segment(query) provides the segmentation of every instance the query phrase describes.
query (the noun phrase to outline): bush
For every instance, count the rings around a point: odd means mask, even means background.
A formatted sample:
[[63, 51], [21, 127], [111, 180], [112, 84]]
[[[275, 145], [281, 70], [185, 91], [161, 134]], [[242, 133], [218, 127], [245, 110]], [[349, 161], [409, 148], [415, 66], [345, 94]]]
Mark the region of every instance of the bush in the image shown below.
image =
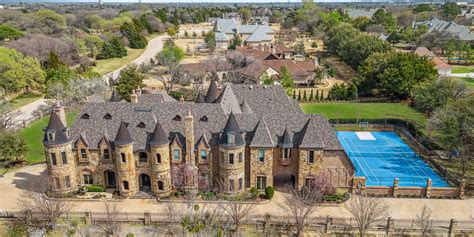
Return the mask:
[[99, 185], [87, 185], [89, 186], [85, 186], [87, 192], [104, 192], [105, 190], [105, 188]]
[[265, 195], [266, 199], [272, 200], [271, 199], [273, 198], [274, 194], [274, 190], [272, 186], [269, 186], [265, 188]]
[[101, 52], [95, 57], [98, 59], [119, 58], [121, 58], [127, 56], [127, 50], [122, 42], [118, 37], [115, 37], [110, 40], [110, 42], [106, 42], [102, 48]]
[[311, 47], [313, 48], [317, 48], [318, 46], [316, 42], [312, 42]]
[[258, 191], [256, 187], [252, 187], [249, 191], [252, 197], [252, 198], [256, 198], [258, 194]]
[[181, 100], [180, 99], [182, 96], [184, 99], [184, 94], [183, 92], [175, 91], [171, 91], [170, 90], [169, 95], [172, 97], [177, 100]]
[[201, 192], [200, 195], [204, 200], [214, 200], [216, 198], [217, 194], [215, 192], [211, 191], [203, 191], [205, 192]]

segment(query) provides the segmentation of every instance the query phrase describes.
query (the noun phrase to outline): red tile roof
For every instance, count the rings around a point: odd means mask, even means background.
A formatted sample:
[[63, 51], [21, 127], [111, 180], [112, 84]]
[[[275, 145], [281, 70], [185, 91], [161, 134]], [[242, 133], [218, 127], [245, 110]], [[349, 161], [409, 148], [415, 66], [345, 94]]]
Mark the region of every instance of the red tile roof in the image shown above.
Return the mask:
[[434, 62], [436, 69], [450, 69], [452, 68], [451, 65], [450, 65], [444, 61], [440, 58], [435, 56], [435, 57], [432, 58], [433, 63]]

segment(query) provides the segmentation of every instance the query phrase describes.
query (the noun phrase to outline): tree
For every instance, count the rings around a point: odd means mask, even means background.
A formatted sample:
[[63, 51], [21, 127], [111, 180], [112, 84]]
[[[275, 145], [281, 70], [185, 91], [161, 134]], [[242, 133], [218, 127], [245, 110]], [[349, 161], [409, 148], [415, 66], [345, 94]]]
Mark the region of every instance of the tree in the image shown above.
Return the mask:
[[232, 43], [229, 48], [232, 49], [234, 49], [235, 50], [238, 45], [239, 47], [242, 43], [242, 40], [239, 35], [236, 35], [233, 40]]
[[248, 23], [252, 15], [252, 13], [250, 9], [245, 7], [241, 8], [240, 8], [239, 12], [242, 18], [242, 20], [244, 23]]
[[120, 27], [120, 31], [128, 40], [130, 44], [129, 46], [130, 48], [141, 49], [145, 48], [147, 45], [147, 41], [145, 37], [140, 33], [139, 28], [137, 25], [132, 23], [126, 22]]
[[414, 12], [418, 13], [423, 12], [427, 12], [432, 10], [432, 8], [430, 4], [416, 4], [414, 8], [413, 9]]
[[0, 136], [0, 156], [1, 158], [9, 160], [14, 159], [16, 163], [22, 162], [24, 160], [24, 156], [26, 153], [28, 149], [24, 140], [24, 139], [17, 134], [13, 133], [1, 133]]
[[396, 24], [396, 23], [395, 19], [391, 13], [384, 10], [385, 9], [380, 8], [375, 12], [370, 21], [372, 23], [370, 24], [379, 25], [377, 24], [385, 26], [384, 27], [387, 31], [391, 31], [395, 30]]
[[197, 33], [194, 31], [193, 30], [192, 36], [193, 38], [197, 38]]
[[344, 206], [351, 214], [356, 223], [359, 234], [359, 236], [365, 236], [367, 230], [378, 222], [385, 220], [388, 216], [388, 207], [381, 198], [369, 197], [362, 195], [353, 195], [349, 201], [344, 204]]
[[447, 2], [441, 6], [441, 10], [444, 16], [449, 20], [453, 20], [457, 15], [461, 14], [461, 7], [454, 2]]
[[215, 33], [213, 31], [209, 31], [204, 37], [204, 42], [205, 42], [207, 47], [211, 53], [214, 52], [215, 48], [216, 48], [216, 44]]
[[105, 43], [102, 48], [101, 52], [98, 54], [96, 58], [99, 59], [117, 58], [121, 58], [127, 56], [127, 50], [121, 40], [117, 37], [113, 37], [110, 41]]
[[472, 158], [474, 142], [474, 130], [472, 129], [474, 126], [474, 96], [470, 95], [468, 98], [460, 100], [448, 102], [445, 106], [437, 109], [433, 112], [427, 123], [427, 129], [431, 132], [430, 136], [442, 146], [447, 152], [448, 157], [459, 157], [461, 165], [461, 177], [465, 177], [469, 163]]
[[263, 84], [266, 85], [274, 85], [274, 81], [272, 77], [268, 74], [266, 72], [263, 78]]
[[369, 25], [370, 19], [368, 17], [364, 16], [360, 16], [353, 20], [352, 24], [354, 28], [358, 29], [362, 31], [365, 31], [367, 26]]
[[162, 82], [164, 86], [166, 91], [168, 92], [172, 91], [174, 85], [181, 82], [183, 78], [182, 75], [182, 68], [180, 64], [181, 60], [183, 59], [185, 54], [181, 48], [173, 45], [168, 44], [155, 56], [159, 64], [163, 65], [166, 69], [159, 72], [158, 79]]
[[340, 57], [345, 62], [354, 68], [359, 67], [367, 58], [373, 54], [378, 53], [382, 53], [391, 51], [392, 49], [389, 43], [385, 42], [374, 36], [364, 34], [360, 34], [342, 43], [341, 47], [337, 52]]
[[94, 57], [100, 53], [104, 44], [104, 41], [97, 35], [89, 35], [84, 39], [87, 52], [88, 56], [90, 57]]
[[297, 43], [294, 47], [294, 50], [296, 54], [299, 54], [304, 56], [305, 54], [305, 47], [303, 42], [301, 42]]
[[175, 34], [176, 36], [176, 32], [175, 28], [171, 27], [167, 29], [167, 34], [172, 38], [174, 38]]
[[185, 38], [188, 38], [189, 36], [189, 34], [185, 29], [184, 34]]
[[324, 67], [317, 67], [314, 72], [314, 79], [315, 83], [320, 84], [325, 77], [326, 73], [326, 71]]
[[458, 80], [450, 78], [439, 78], [432, 81], [426, 81], [419, 84], [414, 87], [411, 96], [413, 100], [414, 106], [416, 109], [429, 115], [436, 109], [444, 106], [450, 101], [455, 101], [460, 99], [464, 99], [472, 95], [472, 93], [466, 85], [466, 84]]
[[22, 32], [11, 26], [3, 24], [0, 24], [0, 39], [1, 41], [10, 40], [15, 40], [24, 36], [24, 35]]
[[289, 217], [290, 220], [294, 221], [296, 229], [295, 236], [302, 236], [302, 232], [305, 227], [308, 223], [308, 219], [311, 213], [315, 211], [318, 207], [324, 195], [316, 190], [312, 190], [306, 187], [299, 189], [290, 185], [286, 185], [284, 188], [285, 192], [284, 197], [284, 204], [283, 208]]
[[225, 201], [222, 207], [223, 213], [228, 215], [230, 222], [233, 226], [233, 231], [238, 232], [240, 224], [248, 218], [250, 214], [254, 211], [255, 205], [247, 201], [250, 197], [249, 198], [248, 194], [243, 194], [245, 195], [241, 195], [234, 197], [230, 198], [230, 199]]
[[13, 112], [12, 113], [13, 107], [9, 101], [0, 101], [0, 135], [2, 132], [6, 132], [6, 130], [13, 128], [19, 124], [20, 123], [20, 119], [19, 119], [21, 112], [17, 110]]
[[49, 85], [46, 91], [47, 97], [55, 99], [62, 102], [65, 106], [74, 106], [83, 103], [89, 97], [94, 95], [99, 96], [105, 99], [107, 96], [107, 92], [109, 88], [105, 81], [101, 77], [89, 78], [82, 78], [71, 79], [66, 83], [60, 82], [56, 82]]
[[112, 202], [108, 200], [104, 202], [104, 206], [106, 218], [105, 221], [98, 222], [98, 226], [104, 231], [105, 231], [107, 235], [113, 235], [117, 233], [119, 231], [120, 227], [119, 219], [118, 218], [120, 214], [120, 212], [118, 208], [117, 202]]
[[289, 73], [286, 67], [281, 67], [280, 70], [280, 82], [283, 87], [287, 92], [291, 90], [294, 86], [293, 76]]
[[385, 53], [376, 53], [367, 58], [359, 69], [360, 77], [355, 81], [359, 90], [367, 93], [374, 89], [381, 89], [386, 93], [401, 99], [407, 98], [415, 85], [424, 81], [432, 80], [437, 76], [437, 72], [431, 61], [430, 61], [425, 58], [421, 58], [412, 53], [394, 52], [389, 52]]
[[5, 47], [0, 47], [0, 88], [4, 88], [7, 93], [16, 92], [23, 89], [43, 89], [45, 80], [45, 74], [40, 65], [38, 61], [32, 57], [26, 56], [20, 53], [13, 49], [3, 48]]
[[137, 65], [133, 64], [126, 67], [120, 71], [120, 74], [116, 81], [115, 88], [120, 97], [128, 101], [130, 101], [130, 96], [133, 91], [138, 88], [144, 87], [143, 82], [144, 76], [140, 71]]
[[417, 214], [416, 217], [415, 223], [419, 228], [420, 226], [421, 232], [423, 237], [425, 236], [429, 236], [431, 233], [433, 225], [433, 221], [431, 220], [431, 216], [432, 212], [430, 208], [425, 205], [424, 205], [422, 210], [421, 213]]

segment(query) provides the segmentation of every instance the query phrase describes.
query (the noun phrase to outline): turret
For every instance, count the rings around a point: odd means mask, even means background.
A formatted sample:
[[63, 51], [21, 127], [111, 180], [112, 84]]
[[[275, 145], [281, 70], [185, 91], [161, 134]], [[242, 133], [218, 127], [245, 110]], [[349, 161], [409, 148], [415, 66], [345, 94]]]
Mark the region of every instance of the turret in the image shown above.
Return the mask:
[[245, 141], [241, 133], [239, 126], [233, 113], [231, 112], [228, 119], [219, 141], [219, 146], [221, 158], [219, 160], [219, 167], [220, 177], [223, 183], [223, 192], [231, 194], [237, 193], [243, 191], [245, 188]]
[[133, 152], [133, 140], [127, 127], [127, 124], [122, 120], [114, 141], [116, 161], [116, 165], [118, 173], [118, 185], [121, 195], [126, 196], [131, 196], [137, 192], [136, 171], [136, 165], [135, 158]]
[[205, 102], [208, 103], [212, 103], [218, 98], [218, 94], [217, 85], [216, 81], [212, 79], [210, 83], [210, 85], [205, 98]]
[[151, 159], [152, 175], [152, 179], [153, 181], [151, 187], [153, 193], [158, 196], [166, 196], [170, 193], [172, 188], [170, 170], [170, 156], [169, 141], [168, 137], [158, 120], [149, 142]]
[[61, 120], [59, 111], [53, 108], [48, 125], [44, 130], [44, 137], [43, 141], [47, 165], [51, 184], [50, 186], [52, 191], [58, 193], [67, 193], [73, 191], [77, 188], [76, 163], [72, 149], [72, 141], [70, 137], [70, 131]]

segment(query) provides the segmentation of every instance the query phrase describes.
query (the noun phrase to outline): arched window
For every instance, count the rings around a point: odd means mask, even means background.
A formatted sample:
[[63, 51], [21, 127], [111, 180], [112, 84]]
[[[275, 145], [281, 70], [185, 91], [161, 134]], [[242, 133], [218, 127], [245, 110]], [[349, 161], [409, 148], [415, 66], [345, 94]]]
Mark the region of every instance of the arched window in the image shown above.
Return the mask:
[[162, 181], [158, 181], [158, 190], [164, 190], [164, 183]]
[[171, 120], [176, 121], [181, 121], [181, 116], [177, 115]]
[[108, 113], [105, 115], [104, 115], [103, 119], [110, 120], [112, 119], [112, 115]]
[[128, 181], [123, 181], [123, 187], [126, 191], [127, 190], [129, 189], [129, 185]]
[[83, 119], [89, 119], [90, 117], [90, 115], [86, 113], [85, 113], [80, 117]]
[[156, 156], [156, 163], [161, 163], [161, 154], [157, 153]]
[[145, 152], [139, 152], [139, 161], [142, 162], [147, 162], [147, 153]]

